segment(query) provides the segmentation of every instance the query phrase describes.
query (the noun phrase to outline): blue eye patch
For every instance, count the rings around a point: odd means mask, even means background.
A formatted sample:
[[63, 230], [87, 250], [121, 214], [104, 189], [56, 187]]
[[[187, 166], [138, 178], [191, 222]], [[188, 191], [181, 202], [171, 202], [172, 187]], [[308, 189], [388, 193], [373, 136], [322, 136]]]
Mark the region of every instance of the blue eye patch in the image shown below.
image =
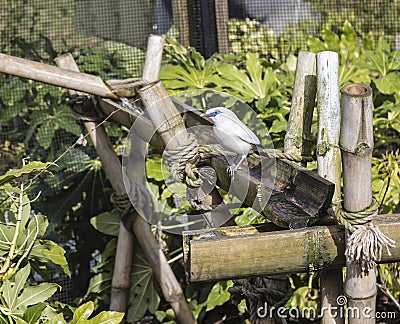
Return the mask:
[[218, 116], [216, 115], [223, 113], [218, 109], [216, 110], [215, 110], [212, 112], [206, 115], [209, 117], [213, 117]]

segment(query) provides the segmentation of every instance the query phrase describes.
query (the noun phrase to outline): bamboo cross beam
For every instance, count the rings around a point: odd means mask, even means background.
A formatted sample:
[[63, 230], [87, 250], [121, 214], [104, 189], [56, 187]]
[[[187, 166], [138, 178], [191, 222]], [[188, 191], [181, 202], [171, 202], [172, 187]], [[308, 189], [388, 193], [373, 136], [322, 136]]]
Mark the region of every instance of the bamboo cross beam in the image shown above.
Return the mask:
[[[259, 226], [233, 227], [224, 227], [212, 231], [198, 230], [184, 233], [184, 260], [185, 268], [191, 282], [204, 281], [212, 281], [259, 276], [305, 272], [312, 270], [317, 270], [339, 268], [346, 265], [344, 253], [345, 249], [345, 231], [343, 227], [338, 225], [324, 226], [314, 226], [293, 231], [289, 230], [276, 231], [276, 227], [269, 224], [264, 224]], [[400, 240], [400, 214], [395, 215], [378, 215], [374, 223], [386, 235], [396, 241]], [[381, 263], [400, 261], [400, 245], [390, 249], [391, 256], [384, 250]]]
[[46, 64], [29, 60], [8, 55], [0, 53], [0, 72], [37, 81], [87, 93], [107, 98], [115, 99], [119, 98], [112, 92], [112, 90], [100, 77], [89, 74], [77, 72]]

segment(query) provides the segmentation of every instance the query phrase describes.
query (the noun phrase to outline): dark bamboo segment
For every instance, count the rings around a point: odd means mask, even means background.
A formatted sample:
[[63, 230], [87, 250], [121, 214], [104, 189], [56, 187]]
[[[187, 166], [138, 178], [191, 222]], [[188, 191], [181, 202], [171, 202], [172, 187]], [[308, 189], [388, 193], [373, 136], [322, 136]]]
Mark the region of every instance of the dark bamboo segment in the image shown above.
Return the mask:
[[[361, 211], [368, 207], [372, 203], [371, 168], [371, 164], [373, 144], [372, 89], [366, 85], [352, 84], [343, 88], [342, 93], [342, 119], [340, 141], [343, 159], [344, 209], [351, 212], [356, 212]], [[364, 324], [375, 323], [375, 319], [376, 295], [377, 291], [375, 269], [371, 269], [366, 273], [360, 269], [359, 265], [347, 260], [346, 265], [346, 271], [345, 292], [348, 299], [348, 307], [358, 310], [358, 314], [349, 317], [349, 324]], [[368, 314], [364, 311], [368, 309]]]
[[4, 54], [0, 53], [0, 72], [9, 74], [42, 82], [53, 85], [84, 92], [106, 98], [117, 99], [117, 97], [100, 77], [92, 75], [69, 70], [58, 67], [45, 64]]

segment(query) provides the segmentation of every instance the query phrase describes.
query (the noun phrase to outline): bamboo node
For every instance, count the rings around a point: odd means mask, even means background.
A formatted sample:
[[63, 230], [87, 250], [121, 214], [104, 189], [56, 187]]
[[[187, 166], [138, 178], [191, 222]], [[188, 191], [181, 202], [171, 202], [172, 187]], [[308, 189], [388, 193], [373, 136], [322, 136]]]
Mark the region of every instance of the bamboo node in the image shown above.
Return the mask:
[[363, 210], [358, 212], [351, 212], [345, 211], [342, 207], [338, 206], [337, 211], [337, 219], [347, 229], [352, 233], [348, 240], [345, 254], [347, 259], [358, 264], [363, 272], [367, 273], [370, 270], [374, 268], [376, 262], [381, 260], [383, 248], [385, 248], [388, 254], [391, 255], [390, 248], [394, 248], [396, 242], [385, 235], [380, 231], [378, 227], [373, 225], [373, 219], [378, 213], [378, 203], [374, 198], [370, 206]]

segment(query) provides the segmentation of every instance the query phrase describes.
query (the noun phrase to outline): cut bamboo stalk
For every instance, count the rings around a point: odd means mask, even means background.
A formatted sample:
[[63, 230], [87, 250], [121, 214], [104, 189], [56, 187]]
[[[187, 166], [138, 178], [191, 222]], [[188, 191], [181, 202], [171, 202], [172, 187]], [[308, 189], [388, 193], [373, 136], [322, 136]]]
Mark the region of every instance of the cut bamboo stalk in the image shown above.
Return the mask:
[[[317, 54], [317, 93], [318, 101], [317, 105], [318, 109], [318, 146], [317, 150], [318, 166], [318, 174], [335, 184], [335, 189], [333, 202], [337, 203], [341, 196], [341, 160], [340, 151], [338, 147], [340, 130], [339, 80], [338, 82], [339, 68], [338, 55], [334, 52], [327, 51]], [[337, 300], [339, 296], [343, 296], [343, 279], [342, 270], [340, 268], [328, 270], [320, 271], [320, 279], [321, 309], [333, 310], [338, 308]], [[331, 311], [325, 311], [321, 320], [322, 324], [340, 323], [344, 323], [344, 318], [339, 316], [331, 317]]]
[[219, 54], [223, 55], [228, 54], [230, 50], [228, 34], [229, 9], [228, 4], [228, 0], [215, 0], [215, 8], [216, 24], [218, 44], [218, 50]]
[[[372, 91], [367, 85], [352, 84], [343, 88], [342, 93], [342, 129], [340, 139], [340, 146], [342, 150], [343, 160], [344, 210], [351, 212], [358, 212], [368, 207], [372, 203], [371, 168], [373, 141]], [[362, 324], [375, 323], [376, 292], [377, 294], [375, 269], [371, 269], [364, 273], [358, 264], [347, 260], [346, 265], [346, 273], [345, 290], [348, 301], [348, 308], [355, 309], [356, 311], [353, 316], [349, 315], [349, 324]]]
[[[134, 238], [132, 233], [126, 229], [122, 222], [119, 228], [118, 240], [115, 260], [115, 264], [112, 282], [110, 310], [114, 311], [125, 312], [127, 311], [129, 292], [131, 285], [131, 268], [133, 260], [134, 244]], [[85, 121], [84, 125], [102, 162], [108, 160], [110, 162], [102, 165], [110, 181], [112, 186], [117, 194], [121, 194], [125, 193], [125, 187], [118, 179], [122, 178], [122, 169], [118, 169], [112, 166], [116, 163], [120, 163], [118, 157], [114, 154], [112, 145], [103, 126], [96, 122]], [[79, 72], [79, 69], [71, 54], [68, 53], [58, 57], [55, 61], [58, 66], [64, 69], [68, 69]], [[70, 95], [74, 94], [74, 90], [70, 90]]]
[[315, 53], [300, 51], [298, 57], [295, 80], [292, 98], [291, 112], [290, 112], [287, 132], [285, 136], [284, 147], [284, 152], [290, 154], [294, 153], [305, 156], [310, 156], [311, 146], [311, 127], [316, 95], [316, 57]]
[[[225, 227], [209, 231], [201, 230], [184, 233], [184, 250], [185, 268], [191, 282], [204, 281], [215, 281], [220, 280], [296, 273], [338, 268], [345, 266], [346, 262], [344, 254], [345, 250], [345, 232], [343, 226], [338, 225], [322, 226], [315, 226], [294, 230], [285, 230], [277, 231], [276, 227], [271, 228], [270, 224], [257, 226], [248, 226], [243, 228], [233, 227]], [[378, 215], [374, 224], [387, 236], [396, 241], [400, 241], [400, 214], [394, 215]], [[384, 249], [380, 263], [395, 262], [400, 261], [400, 245], [390, 249], [391, 255]]]
[[163, 50], [164, 43], [164, 39], [160, 36], [154, 35], [150, 35], [148, 41], [147, 48], [146, 57], [143, 70], [142, 79], [148, 82], [156, 82], [159, 78], [159, 74], [161, 66]]
[[58, 86], [104, 97], [114, 99], [118, 98], [100, 77], [92, 75], [45, 64], [4, 54], [0, 53], [0, 72], [6, 73], [12, 75], [34, 80], [57, 86]]

